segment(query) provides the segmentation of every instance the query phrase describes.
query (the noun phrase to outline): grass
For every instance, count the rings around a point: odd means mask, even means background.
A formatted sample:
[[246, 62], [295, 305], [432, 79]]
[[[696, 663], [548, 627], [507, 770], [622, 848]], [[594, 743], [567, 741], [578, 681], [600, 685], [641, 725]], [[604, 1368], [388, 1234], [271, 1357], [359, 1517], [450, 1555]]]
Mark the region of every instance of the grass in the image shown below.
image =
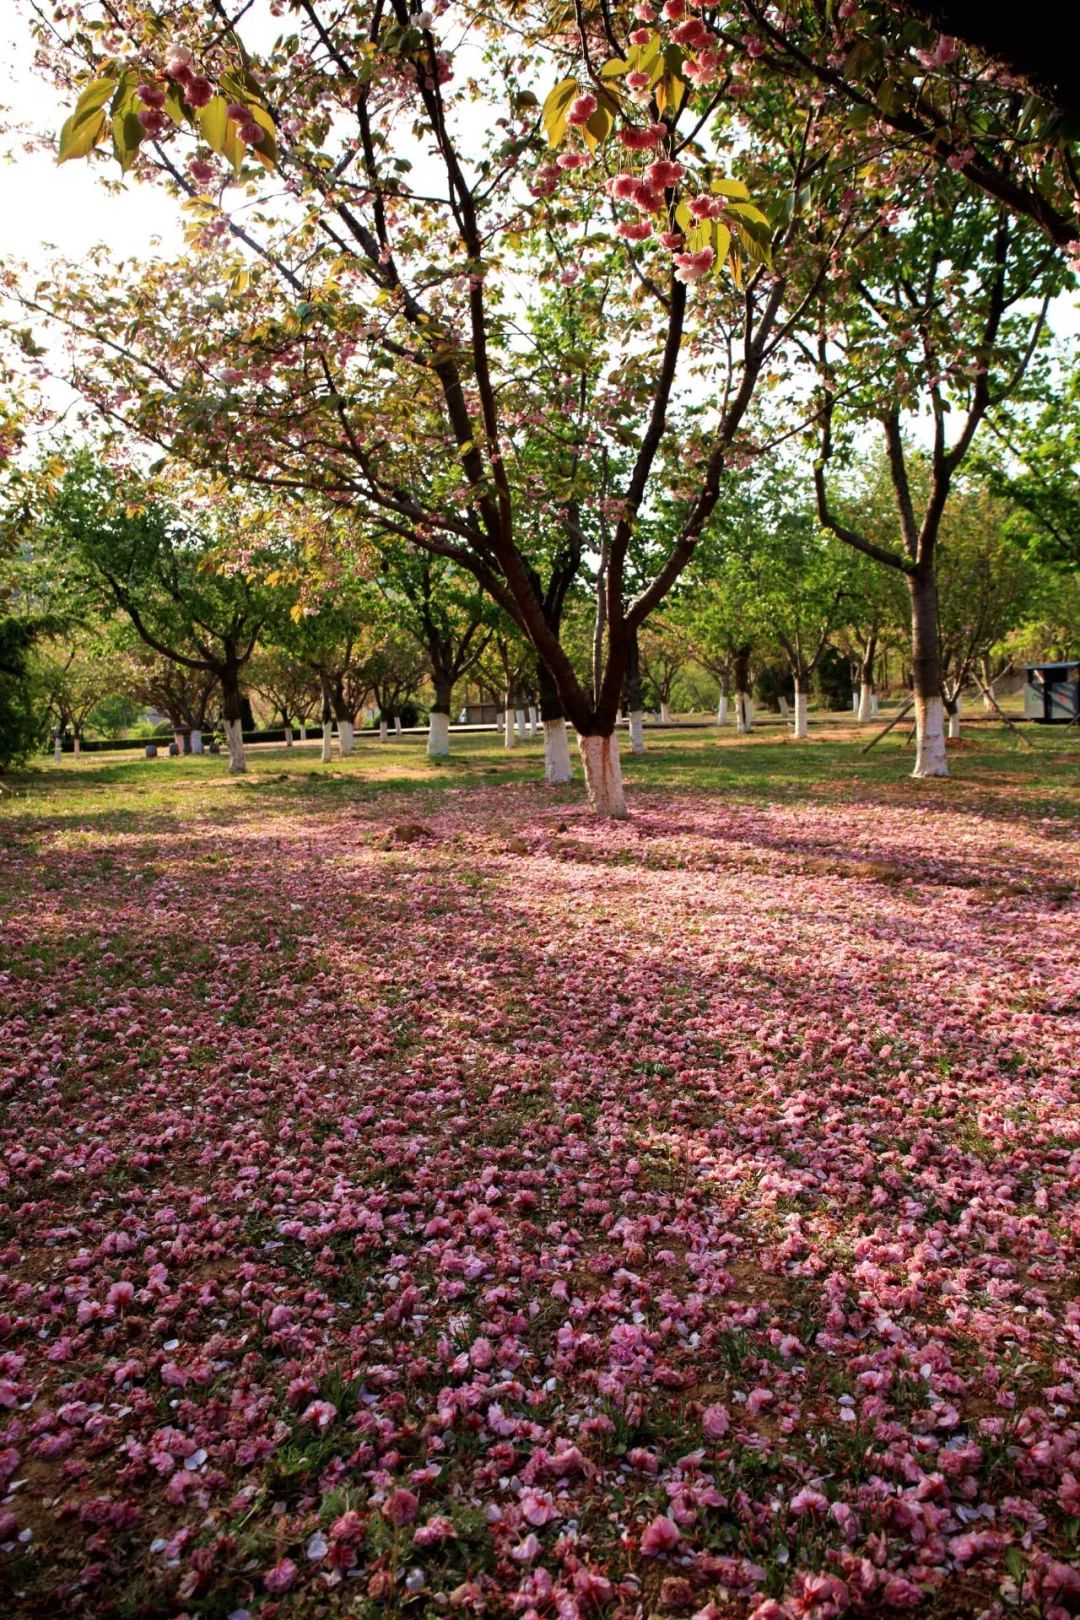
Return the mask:
[[[17, 829], [26, 822], [64, 824], [71, 840], [107, 841], [109, 833], [173, 833], [193, 816], [228, 826], [243, 820], [248, 809], [322, 810], [357, 801], [404, 794], [419, 817], [463, 790], [533, 784], [542, 770], [542, 743], [533, 740], [506, 751], [492, 734], [453, 737], [449, 760], [429, 761], [420, 736], [380, 743], [363, 737], [353, 757], [321, 766], [316, 745], [248, 749], [248, 774], [231, 779], [220, 757], [136, 759], [114, 753], [65, 759], [8, 776], [9, 795], [0, 800], [0, 826]], [[647, 733], [644, 755], [622, 754], [623, 773], [629, 790], [718, 794], [743, 801], [817, 802], [838, 797], [872, 802], [941, 804], [986, 815], [1025, 815], [1080, 820], [1075, 773], [1080, 760], [1080, 735], [1065, 728], [1027, 729], [1028, 748], [1002, 726], [982, 725], [952, 754], [949, 783], [907, 781], [913, 754], [898, 731], [865, 755], [860, 748], [874, 734], [843, 719], [804, 743], [796, 743], [775, 726], [744, 739], [710, 726]], [[584, 796], [579, 782], [556, 799], [572, 805]], [[211, 849], [200, 856], [209, 879], [217, 857]], [[109, 855], [102, 849], [102, 878], [109, 877]]]

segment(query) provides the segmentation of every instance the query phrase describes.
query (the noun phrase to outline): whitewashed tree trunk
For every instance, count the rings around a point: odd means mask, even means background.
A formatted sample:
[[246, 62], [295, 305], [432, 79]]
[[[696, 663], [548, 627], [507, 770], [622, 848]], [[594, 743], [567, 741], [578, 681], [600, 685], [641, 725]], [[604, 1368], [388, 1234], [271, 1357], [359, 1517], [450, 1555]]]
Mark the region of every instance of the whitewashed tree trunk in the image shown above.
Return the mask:
[[443, 758], [449, 756], [450, 748], [449, 714], [433, 710], [430, 714], [427, 747], [427, 756], [434, 758]]
[[299, 741], [302, 743], [306, 743], [307, 739], [307, 728], [305, 722], [301, 722], [299, 726]]
[[527, 712], [528, 718], [528, 734], [531, 739], [537, 737], [538, 725], [538, 712], [535, 705], [529, 703]]
[[400, 736], [402, 732], [402, 722], [399, 714], [395, 714], [394, 721], [395, 735]]
[[333, 727], [332, 722], [323, 722], [322, 730], [321, 763], [330, 763], [332, 758], [332, 749]]
[[[294, 738], [292, 724], [287, 724], [284, 729], [286, 747], [291, 749], [294, 745]], [[193, 752], [201, 752], [201, 748], [195, 749], [195, 732], [192, 737]]]
[[624, 819], [627, 815], [617, 740], [615, 736], [579, 735], [579, 748], [583, 763], [590, 806], [598, 817]]
[[744, 696], [747, 728], [748, 730], [752, 728], [754, 721], [754, 703], [751, 695], [748, 691]]
[[504, 715], [503, 724], [504, 748], [513, 750], [516, 740], [513, 708], [507, 707]]
[[640, 754], [645, 751], [644, 728], [644, 715], [642, 710], [631, 710], [629, 720], [629, 731], [631, 751], [635, 754]]
[[790, 707], [785, 696], [779, 695], [778, 702], [782, 718], [786, 720], [790, 714]]
[[857, 717], [860, 723], [868, 723], [873, 717], [873, 687], [868, 683], [863, 681], [860, 685], [857, 703]]
[[183, 755], [185, 751], [185, 737], [182, 731], [174, 729], [174, 741], [180, 755]]
[[191, 733], [191, 751], [193, 755], [202, 755], [204, 751], [203, 735], [201, 729], [194, 728]]
[[806, 739], [808, 735], [808, 693], [804, 690], [795, 689], [795, 705], [793, 731], [793, 736], [797, 739]]
[[957, 740], [961, 737], [961, 722], [959, 706], [959, 700], [957, 700], [956, 711], [948, 715], [948, 736], [950, 739]]
[[79, 759], [81, 752], [81, 738], [76, 734], [73, 740], [73, 755], [75, 759]]
[[916, 761], [913, 776], [920, 778], [949, 775], [945, 745], [944, 704], [939, 696], [926, 698], [917, 694], [915, 700], [916, 728]]
[[873, 693], [871, 697], [871, 719], [877, 719], [879, 712], [879, 700], [877, 694]]
[[573, 777], [567, 722], [562, 718], [543, 721], [545, 762], [545, 781], [551, 785], [563, 785], [572, 781]]
[[339, 753], [342, 758], [348, 757], [354, 751], [355, 743], [355, 735], [354, 726], [351, 720], [339, 718], [337, 722]]
[[716, 723], [720, 726], [725, 726], [728, 722], [729, 699], [727, 692], [722, 692], [719, 697], [716, 718]]
[[62, 740], [59, 734], [54, 735], [53, 759], [55, 764], [60, 764], [62, 759]]
[[746, 692], [735, 692], [736, 731], [738, 735], [746, 735], [750, 729], [750, 697]]
[[246, 770], [246, 765], [242, 732], [242, 722], [238, 720], [227, 720], [225, 724], [225, 733], [229, 759], [229, 774], [243, 774]]
[[384, 743], [388, 741], [389, 731], [387, 721], [381, 717], [379, 725], [379, 740]]
[[517, 736], [519, 740], [523, 741], [527, 740], [528, 735], [526, 717], [525, 711], [518, 708], [515, 712], [515, 717]]
[[670, 703], [662, 699], [660, 709], [660, 719], [663, 724], [669, 724], [671, 721], [671, 712]]

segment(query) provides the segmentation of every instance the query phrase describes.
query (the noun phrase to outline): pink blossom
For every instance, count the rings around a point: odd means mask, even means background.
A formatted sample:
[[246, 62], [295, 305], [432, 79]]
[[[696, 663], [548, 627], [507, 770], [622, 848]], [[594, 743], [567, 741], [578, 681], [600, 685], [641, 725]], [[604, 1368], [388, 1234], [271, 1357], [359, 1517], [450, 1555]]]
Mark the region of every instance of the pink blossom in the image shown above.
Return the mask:
[[298, 1567], [292, 1559], [285, 1557], [280, 1560], [265, 1572], [263, 1579], [266, 1590], [275, 1595], [285, 1592], [293, 1585], [299, 1572]]
[[730, 1421], [727, 1408], [723, 1404], [715, 1403], [707, 1407], [702, 1416], [702, 1431], [709, 1440], [715, 1442], [724, 1438], [730, 1428]]
[[337, 1407], [326, 1400], [317, 1400], [310, 1403], [301, 1416], [301, 1421], [312, 1423], [320, 1430], [325, 1430], [337, 1417]]
[[382, 1511], [387, 1520], [400, 1528], [414, 1521], [420, 1502], [414, 1493], [403, 1487], [398, 1487], [391, 1493], [383, 1504]]
[[674, 260], [676, 267], [675, 275], [677, 280], [684, 282], [691, 282], [699, 280], [708, 274], [715, 261], [715, 251], [710, 247], [696, 252], [681, 252], [676, 254]]
[[658, 1556], [674, 1547], [680, 1537], [680, 1532], [676, 1524], [668, 1516], [656, 1516], [643, 1532], [640, 1541], [640, 1551], [645, 1556], [653, 1557]]
[[574, 99], [570, 106], [567, 116], [568, 123], [573, 126], [584, 126], [598, 109], [598, 98], [590, 92], [585, 92]]

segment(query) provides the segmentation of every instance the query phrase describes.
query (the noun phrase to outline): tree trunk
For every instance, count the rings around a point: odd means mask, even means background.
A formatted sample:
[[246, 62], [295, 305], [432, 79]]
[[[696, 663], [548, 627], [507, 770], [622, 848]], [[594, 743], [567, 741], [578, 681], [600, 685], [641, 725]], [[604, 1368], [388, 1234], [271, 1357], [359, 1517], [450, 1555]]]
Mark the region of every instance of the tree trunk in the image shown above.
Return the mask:
[[246, 764], [242, 732], [242, 721], [238, 718], [225, 720], [224, 727], [229, 760], [229, 774], [243, 774], [246, 770]]
[[306, 743], [307, 739], [307, 729], [306, 722], [300, 722], [299, 729], [299, 740], [301, 744]]
[[429, 713], [429, 729], [426, 754], [431, 758], [444, 758], [450, 755], [450, 734], [449, 729], [453, 689], [452, 680], [438, 672], [434, 679], [434, 701]]
[[[293, 729], [291, 723], [286, 723], [284, 730], [286, 747], [291, 749], [294, 745], [294, 740]], [[193, 752], [194, 750], [194, 733], [193, 735]]]
[[594, 813], [601, 818], [626, 819], [627, 810], [623, 789], [617, 739], [613, 734], [601, 735], [579, 735], [578, 741], [583, 764], [589, 801]]
[[922, 778], [948, 775], [944, 728], [944, 705], [941, 694], [941, 679], [939, 658], [938, 601], [936, 582], [932, 568], [923, 566], [906, 576], [912, 608], [912, 658], [916, 732], [916, 760], [913, 776]]
[[60, 764], [62, 759], [62, 737], [60, 732], [54, 733], [53, 759], [55, 764]]
[[628, 652], [625, 682], [625, 707], [629, 715], [630, 750], [636, 754], [644, 753], [644, 721], [640, 667], [639, 643], [636, 630], [632, 636]]
[[794, 739], [805, 740], [808, 736], [808, 705], [810, 681], [807, 675], [797, 675], [795, 682], [795, 708], [793, 730]]
[[726, 691], [721, 691], [719, 696], [716, 720], [717, 726], [725, 726], [728, 722], [728, 715], [729, 699]]
[[516, 740], [514, 720], [514, 705], [513, 700], [508, 693], [505, 701], [503, 721], [504, 747], [509, 750], [514, 748]]
[[402, 723], [400, 713], [395, 713], [394, 718], [394, 727], [396, 736], [400, 736], [402, 732]]
[[879, 712], [879, 700], [875, 691], [871, 696], [871, 701], [870, 705], [871, 711], [871, 719], [877, 719]]
[[877, 635], [869, 635], [864, 645], [860, 665], [860, 679], [858, 709], [858, 720], [864, 724], [873, 718], [874, 666], [877, 644]]
[[736, 725], [737, 734], [743, 735], [749, 732], [752, 722], [751, 705], [749, 688], [750, 682], [750, 673], [749, 666], [751, 649], [747, 648], [741, 650], [735, 655], [734, 670]]
[[544, 734], [545, 780], [549, 785], [564, 785], [572, 781], [573, 777], [567, 725], [562, 705], [554, 682], [545, 665], [538, 663], [537, 671], [540, 705], [540, 716]]
[[565, 785], [573, 780], [568, 730], [565, 718], [560, 717], [543, 720], [545, 767], [545, 781], [550, 785]]
[[339, 714], [337, 718], [337, 729], [340, 758], [345, 758], [353, 753], [355, 745], [355, 730], [353, 721], [351, 717], [344, 717]]
[[523, 741], [527, 740], [528, 735], [527, 731], [525, 710], [519, 708], [515, 710], [515, 717], [517, 736], [519, 740]]
[[191, 751], [193, 755], [202, 755], [204, 752], [203, 734], [201, 728], [193, 728], [190, 734], [191, 746]]
[[224, 729], [229, 759], [229, 774], [244, 774], [246, 767], [242, 732], [243, 722], [243, 696], [240, 690], [238, 669], [228, 664], [220, 675], [222, 692]]
[[961, 701], [959, 693], [951, 700], [946, 702], [945, 706], [948, 717], [948, 739], [957, 740], [961, 737], [961, 723], [960, 719]]
[[531, 740], [536, 737], [538, 728], [538, 714], [536, 704], [530, 703], [527, 710], [528, 722], [528, 734]]
[[671, 723], [671, 709], [669, 701], [662, 699], [660, 706], [660, 722], [666, 725]]
[[449, 756], [450, 750], [449, 715], [448, 710], [433, 706], [430, 712], [427, 746], [427, 756], [433, 758], [444, 758]]
[[320, 759], [322, 763], [331, 763], [332, 757], [333, 721], [327, 720], [322, 723], [322, 742]]
[[79, 759], [81, 752], [81, 734], [76, 730], [73, 736], [73, 755], [75, 759]]
[[388, 724], [385, 718], [380, 717], [379, 730], [379, 738], [380, 742], [388, 742]]

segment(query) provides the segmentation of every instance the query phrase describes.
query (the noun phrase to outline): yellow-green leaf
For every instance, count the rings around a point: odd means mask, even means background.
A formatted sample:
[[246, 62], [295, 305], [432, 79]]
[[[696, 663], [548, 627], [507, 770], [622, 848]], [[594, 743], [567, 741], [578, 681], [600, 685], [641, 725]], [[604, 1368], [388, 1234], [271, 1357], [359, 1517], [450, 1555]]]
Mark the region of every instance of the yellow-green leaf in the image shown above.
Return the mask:
[[604, 80], [622, 78], [629, 69], [629, 64], [628, 60], [616, 57], [608, 60], [600, 67], [600, 78]]
[[749, 190], [744, 183], [736, 179], [728, 177], [713, 179], [710, 188], [713, 193], [728, 198], [739, 200], [749, 200]]
[[561, 145], [568, 129], [568, 114], [571, 105], [580, 92], [578, 81], [574, 79], [565, 79], [555, 86], [545, 99], [542, 111], [542, 119], [549, 143], [553, 147]]
[[224, 155], [229, 122], [227, 114], [227, 103], [222, 96], [216, 95], [204, 107], [198, 110], [198, 120], [202, 137], [215, 153]]
[[113, 118], [111, 124], [114, 153], [122, 171], [126, 173], [132, 166], [146, 131], [130, 106]]
[[593, 151], [606, 140], [613, 126], [613, 119], [611, 114], [605, 106], [600, 104], [581, 131], [588, 150]]
[[58, 162], [85, 157], [95, 148], [106, 134], [109, 122], [106, 109], [102, 105], [98, 110], [81, 116], [76, 111], [62, 126], [59, 139]]

